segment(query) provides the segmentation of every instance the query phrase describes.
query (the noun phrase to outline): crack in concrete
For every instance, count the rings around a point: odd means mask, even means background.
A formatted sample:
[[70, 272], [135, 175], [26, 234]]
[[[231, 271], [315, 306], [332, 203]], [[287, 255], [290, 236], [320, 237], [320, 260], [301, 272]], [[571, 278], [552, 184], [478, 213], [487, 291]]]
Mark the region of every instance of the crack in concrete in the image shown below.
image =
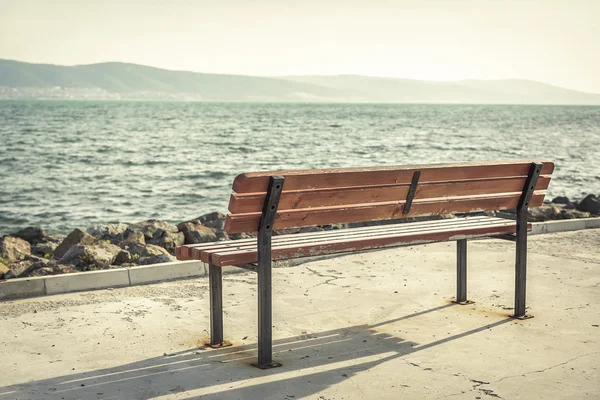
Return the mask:
[[308, 267], [304, 267], [313, 274], [324, 278], [331, 278], [310, 287], [305, 290], [304, 294], [305, 296], [309, 295], [307, 294], [309, 290], [319, 286], [328, 284], [330, 285], [337, 286], [339, 286], [331, 282], [339, 279], [343, 279], [343, 276], [330, 275], [326, 275]]
[[[578, 359], [583, 357], [590, 356], [597, 354], [600, 354], [600, 351], [588, 353], [572, 358], [568, 360], [539, 370], [535, 370], [516, 375], [507, 376], [493, 382], [487, 382], [464, 377], [468, 379], [472, 382], [476, 383], [471, 390], [463, 391], [457, 393], [453, 393], [439, 398], [445, 398], [459, 395], [471, 392], [477, 390], [488, 396], [503, 399], [500, 395], [496, 394], [493, 390], [480, 387], [486, 385], [495, 384], [507, 379], [518, 377], [522, 377], [534, 373], [541, 373], [557, 367], [565, 365]], [[421, 367], [417, 364], [406, 361], [410, 365], [415, 366], [420, 368]], [[457, 376], [462, 376], [460, 375], [454, 375]]]
[[598, 352], [594, 352], [581, 355], [578, 356], [570, 359], [561, 363], [553, 365], [549, 367], [539, 370], [535, 370], [516, 375], [507, 376], [500, 379], [496, 382], [500, 382], [506, 379], [523, 376], [534, 373], [541, 373], [560, 366], [567, 364], [580, 358], [597, 354], [600, 354], [600, 351], [596, 351]]

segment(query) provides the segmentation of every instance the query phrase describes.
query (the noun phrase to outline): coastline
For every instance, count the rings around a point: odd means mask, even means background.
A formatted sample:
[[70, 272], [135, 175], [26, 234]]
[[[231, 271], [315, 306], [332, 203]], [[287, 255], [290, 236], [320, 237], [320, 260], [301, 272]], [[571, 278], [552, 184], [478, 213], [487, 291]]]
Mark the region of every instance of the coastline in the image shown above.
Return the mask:
[[[152, 219], [131, 224], [121, 223], [91, 226], [84, 230], [77, 227], [65, 237], [49, 235], [40, 227], [28, 227], [4, 236], [0, 240], [0, 280], [29, 277], [37, 277], [77, 272], [124, 268], [177, 261], [174, 256], [176, 247], [182, 245], [254, 237], [248, 233], [229, 235], [224, 231], [225, 215], [219, 212], [211, 212], [197, 218], [175, 224], [160, 220]], [[529, 222], [537, 222], [596, 217], [600, 216], [600, 199], [593, 195], [589, 195], [580, 202], [574, 202], [565, 197], [558, 197], [540, 207], [529, 209]], [[324, 226], [309, 228], [295, 228], [275, 231], [274, 234], [293, 234], [315, 229], [324, 230], [343, 229], [390, 222], [391, 221], [374, 222]], [[515, 213], [508, 210], [492, 214], [511, 219]], [[429, 216], [392, 221], [397, 223], [430, 219]], [[447, 218], [455, 217], [450, 214]]]

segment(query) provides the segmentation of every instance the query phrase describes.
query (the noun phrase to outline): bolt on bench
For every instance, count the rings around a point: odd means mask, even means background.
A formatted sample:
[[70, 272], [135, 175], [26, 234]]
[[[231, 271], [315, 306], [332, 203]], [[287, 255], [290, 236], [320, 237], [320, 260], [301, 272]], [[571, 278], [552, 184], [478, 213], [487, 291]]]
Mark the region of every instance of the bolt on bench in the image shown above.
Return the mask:
[[[280, 366], [272, 358], [272, 260], [276, 260], [454, 240], [457, 244], [457, 303], [468, 304], [466, 291], [467, 271], [467, 240], [482, 237], [501, 237], [516, 241], [515, 318], [525, 318], [527, 238], [527, 208], [541, 206], [555, 165], [549, 161], [505, 161], [499, 162], [311, 170], [299, 170], [247, 173], [235, 177], [225, 228], [228, 233], [257, 232], [257, 238], [216, 242], [178, 247], [176, 251], [178, 260], [201, 260], [209, 264], [211, 327], [211, 347], [221, 347], [229, 344], [223, 340], [222, 279], [221, 267], [231, 265], [249, 268], [246, 264], [257, 263], [258, 287], [258, 361], [255, 365], [262, 369]], [[273, 229], [396, 219], [421, 216], [516, 209], [517, 221], [485, 216], [470, 216], [457, 218], [285, 235], [272, 237]]]

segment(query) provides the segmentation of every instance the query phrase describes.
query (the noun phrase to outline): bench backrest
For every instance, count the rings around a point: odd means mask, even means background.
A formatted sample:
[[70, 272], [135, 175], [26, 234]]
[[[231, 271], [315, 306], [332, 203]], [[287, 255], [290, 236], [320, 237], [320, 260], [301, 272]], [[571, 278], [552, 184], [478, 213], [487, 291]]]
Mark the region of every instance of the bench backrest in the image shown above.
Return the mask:
[[477, 163], [438, 164], [365, 168], [351, 168], [308, 170], [271, 171], [240, 174], [235, 178], [225, 228], [228, 233], [253, 232], [258, 230], [268, 188], [272, 175], [285, 178], [273, 229], [392, 219], [442, 214], [511, 209], [516, 208], [523, 194], [530, 172], [537, 162], [540, 174], [531, 197], [526, 206], [533, 207], [542, 205], [554, 166], [554, 162], [537, 160]]

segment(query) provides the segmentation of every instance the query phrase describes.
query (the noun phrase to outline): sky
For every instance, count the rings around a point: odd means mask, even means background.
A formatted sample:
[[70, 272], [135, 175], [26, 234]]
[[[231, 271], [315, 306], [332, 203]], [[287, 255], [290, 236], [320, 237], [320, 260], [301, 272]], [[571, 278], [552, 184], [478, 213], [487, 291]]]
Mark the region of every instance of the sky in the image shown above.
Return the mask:
[[489, 79], [519, 78], [540, 81], [576, 90], [600, 93], [600, 0], [302, 0], [145, 0], [0, 0], [0, 58], [39, 63], [72, 65], [111, 61], [129, 62], [171, 69], [202, 72], [270, 76], [319, 74], [327, 75], [354, 74], [428, 80]]

